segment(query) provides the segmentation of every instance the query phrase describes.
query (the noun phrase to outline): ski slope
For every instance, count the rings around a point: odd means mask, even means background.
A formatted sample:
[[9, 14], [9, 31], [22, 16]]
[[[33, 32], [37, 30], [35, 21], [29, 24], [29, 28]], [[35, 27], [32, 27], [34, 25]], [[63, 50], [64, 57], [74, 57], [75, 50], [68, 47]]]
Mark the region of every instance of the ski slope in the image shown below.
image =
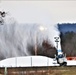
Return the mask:
[[[56, 60], [55, 62], [52, 58], [50, 58], [43, 56], [24, 56], [22, 57], [16, 57], [5, 59], [0, 61], [0, 67], [34, 67], [47, 66], [59, 66], [59, 63], [58, 65]], [[69, 61], [71, 60], [67, 60], [67, 64], [68, 66], [75, 65], [76, 65], [76, 61], [74, 60]]]

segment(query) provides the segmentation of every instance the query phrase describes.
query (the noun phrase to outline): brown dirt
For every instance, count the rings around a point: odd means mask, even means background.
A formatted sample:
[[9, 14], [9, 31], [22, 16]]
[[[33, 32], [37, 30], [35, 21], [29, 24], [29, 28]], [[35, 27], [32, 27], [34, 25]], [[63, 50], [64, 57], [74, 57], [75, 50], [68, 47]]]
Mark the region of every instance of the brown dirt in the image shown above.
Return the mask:
[[0, 75], [76, 75], [76, 67], [38, 67], [26, 68], [22, 67], [24, 68], [20, 67], [18, 68], [7, 68], [7, 74], [5, 74], [5, 72], [4, 68], [0, 68]]

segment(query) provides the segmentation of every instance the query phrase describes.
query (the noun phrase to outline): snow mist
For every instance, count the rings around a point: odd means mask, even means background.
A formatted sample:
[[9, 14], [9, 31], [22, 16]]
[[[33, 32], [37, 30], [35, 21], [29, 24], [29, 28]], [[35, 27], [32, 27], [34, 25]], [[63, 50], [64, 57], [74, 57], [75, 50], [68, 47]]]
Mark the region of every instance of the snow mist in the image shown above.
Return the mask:
[[[29, 43], [35, 45], [36, 43], [38, 41], [39, 44], [42, 45], [43, 41], [48, 39], [49, 40], [49, 44], [52, 44], [52, 46], [56, 47], [56, 45], [54, 37], [59, 37], [59, 34], [61, 33], [59, 33], [57, 25], [52, 25], [50, 22], [49, 24], [43, 23], [30, 23], [20, 24], [16, 23], [16, 22], [13, 18], [7, 17], [4, 19], [4, 22], [2, 26], [0, 23], [0, 59], [3, 59], [11, 57], [22, 56], [31, 55], [30, 51], [27, 49], [28, 42]], [[58, 49], [61, 49], [60, 42], [59, 45]], [[36, 38], [37, 40], [36, 42]]]

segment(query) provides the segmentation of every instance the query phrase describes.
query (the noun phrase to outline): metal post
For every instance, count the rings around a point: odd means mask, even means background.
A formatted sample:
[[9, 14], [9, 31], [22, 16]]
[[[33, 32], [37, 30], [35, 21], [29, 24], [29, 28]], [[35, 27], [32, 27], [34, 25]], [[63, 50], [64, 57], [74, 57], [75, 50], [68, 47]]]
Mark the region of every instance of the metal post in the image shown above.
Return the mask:
[[5, 67], [4, 71], [4, 75], [7, 75], [7, 67]]
[[49, 58], [47, 58], [47, 66], [49, 66]]
[[16, 64], [16, 68], [17, 66], [17, 58], [16, 56], [15, 62]]
[[32, 66], [32, 56], [31, 58], [31, 68]]

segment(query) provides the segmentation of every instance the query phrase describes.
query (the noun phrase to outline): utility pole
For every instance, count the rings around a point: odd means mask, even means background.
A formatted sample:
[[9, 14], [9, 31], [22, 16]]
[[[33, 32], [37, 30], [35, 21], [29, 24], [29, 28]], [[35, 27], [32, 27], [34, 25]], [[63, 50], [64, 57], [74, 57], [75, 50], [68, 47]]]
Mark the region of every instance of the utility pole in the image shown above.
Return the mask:
[[[37, 55], [38, 47], [38, 37], [37, 34], [38, 36], [38, 31], [35, 31], [35, 55]], [[46, 30], [48, 30], [46, 29], [48, 28], [41, 26], [37, 29], [42, 32]]]
[[37, 33], [35, 33], [35, 55], [37, 55]]

